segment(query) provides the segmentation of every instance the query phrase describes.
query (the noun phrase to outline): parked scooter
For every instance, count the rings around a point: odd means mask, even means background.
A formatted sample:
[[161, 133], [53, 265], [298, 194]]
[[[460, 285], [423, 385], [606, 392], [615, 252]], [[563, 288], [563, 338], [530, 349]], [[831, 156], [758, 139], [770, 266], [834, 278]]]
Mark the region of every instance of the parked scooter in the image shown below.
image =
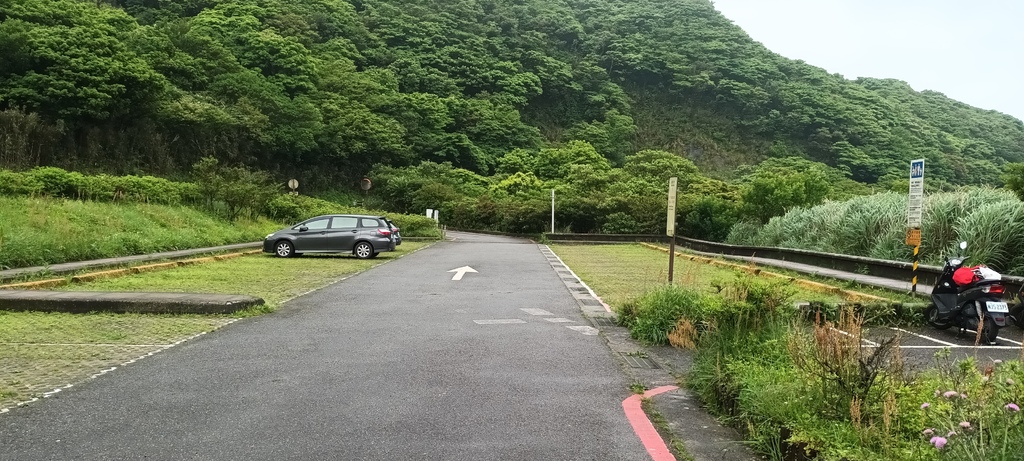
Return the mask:
[[[999, 329], [1007, 323], [1009, 309], [1007, 303], [1001, 300], [1004, 291], [1001, 274], [982, 265], [971, 267], [963, 266], [966, 255], [955, 258], [946, 258], [942, 273], [932, 291], [931, 297], [932, 302], [925, 311], [924, 315], [930, 325], [938, 329], [947, 329], [954, 326], [960, 327], [961, 332], [967, 330], [976, 331], [981, 327], [981, 340], [988, 344], [995, 344]], [[960, 250], [966, 250], [967, 242], [960, 242]]]

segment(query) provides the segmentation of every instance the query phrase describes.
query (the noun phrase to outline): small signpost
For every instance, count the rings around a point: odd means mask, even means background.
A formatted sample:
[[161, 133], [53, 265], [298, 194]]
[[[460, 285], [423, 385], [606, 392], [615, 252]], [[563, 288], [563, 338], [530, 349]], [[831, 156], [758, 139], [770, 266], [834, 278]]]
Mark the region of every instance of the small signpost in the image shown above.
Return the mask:
[[299, 185], [298, 181], [295, 179], [290, 179], [287, 184], [288, 186], [291, 190], [290, 194], [293, 195], [297, 195], [297, 189]]
[[677, 178], [672, 176], [669, 180], [667, 207], [667, 222], [666, 233], [670, 238], [670, 251], [668, 279], [669, 283], [673, 283], [675, 250], [675, 235], [676, 213], [677, 183]]
[[925, 159], [917, 159], [911, 161], [909, 194], [908, 205], [908, 221], [906, 237], [906, 244], [914, 246], [914, 250], [912, 288], [912, 293], [916, 293], [917, 289], [917, 272], [919, 264], [919, 257], [921, 241], [921, 232], [923, 211], [924, 195], [924, 167]]

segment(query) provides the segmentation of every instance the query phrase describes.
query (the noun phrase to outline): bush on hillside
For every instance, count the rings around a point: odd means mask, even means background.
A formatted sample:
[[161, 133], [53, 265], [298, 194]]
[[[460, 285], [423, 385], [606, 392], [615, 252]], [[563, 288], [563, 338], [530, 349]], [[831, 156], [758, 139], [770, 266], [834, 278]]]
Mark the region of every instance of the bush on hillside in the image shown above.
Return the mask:
[[364, 214], [386, 216], [400, 228], [403, 237], [439, 237], [437, 223], [432, 219], [424, 216], [390, 213], [377, 210], [368, 210], [361, 208], [343, 205], [333, 202], [308, 196], [283, 194], [276, 197], [268, 203], [267, 208], [268, 215], [273, 219], [287, 223], [295, 223], [315, 216], [340, 213], [349, 214]]
[[197, 203], [200, 196], [199, 188], [195, 184], [172, 181], [151, 176], [138, 176], [84, 175], [78, 172], [71, 172], [55, 167], [39, 167], [23, 172], [15, 172], [7, 170], [0, 170], [0, 195], [17, 196], [42, 196], [55, 198], [82, 199], [111, 202], [128, 202], [172, 205]]

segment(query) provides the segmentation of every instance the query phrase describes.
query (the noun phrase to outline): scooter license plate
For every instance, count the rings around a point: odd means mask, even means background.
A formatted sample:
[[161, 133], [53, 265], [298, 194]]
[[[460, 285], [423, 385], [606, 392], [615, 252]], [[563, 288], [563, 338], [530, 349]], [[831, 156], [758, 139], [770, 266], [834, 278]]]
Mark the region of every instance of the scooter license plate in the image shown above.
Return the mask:
[[1008, 304], [1005, 302], [986, 302], [987, 311], [995, 313], [1007, 313], [1009, 312], [1008, 308]]

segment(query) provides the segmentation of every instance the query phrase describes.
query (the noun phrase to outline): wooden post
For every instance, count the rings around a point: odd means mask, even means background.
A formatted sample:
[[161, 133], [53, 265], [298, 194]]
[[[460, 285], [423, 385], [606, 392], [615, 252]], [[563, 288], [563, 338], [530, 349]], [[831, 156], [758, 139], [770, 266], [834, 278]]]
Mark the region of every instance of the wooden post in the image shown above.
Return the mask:
[[671, 285], [673, 282], [674, 265], [675, 251], [675, 235], [672, 235], [670, 239], [670, 249], [669, 253], [670, 255], [669, 264], [668, 281]]

